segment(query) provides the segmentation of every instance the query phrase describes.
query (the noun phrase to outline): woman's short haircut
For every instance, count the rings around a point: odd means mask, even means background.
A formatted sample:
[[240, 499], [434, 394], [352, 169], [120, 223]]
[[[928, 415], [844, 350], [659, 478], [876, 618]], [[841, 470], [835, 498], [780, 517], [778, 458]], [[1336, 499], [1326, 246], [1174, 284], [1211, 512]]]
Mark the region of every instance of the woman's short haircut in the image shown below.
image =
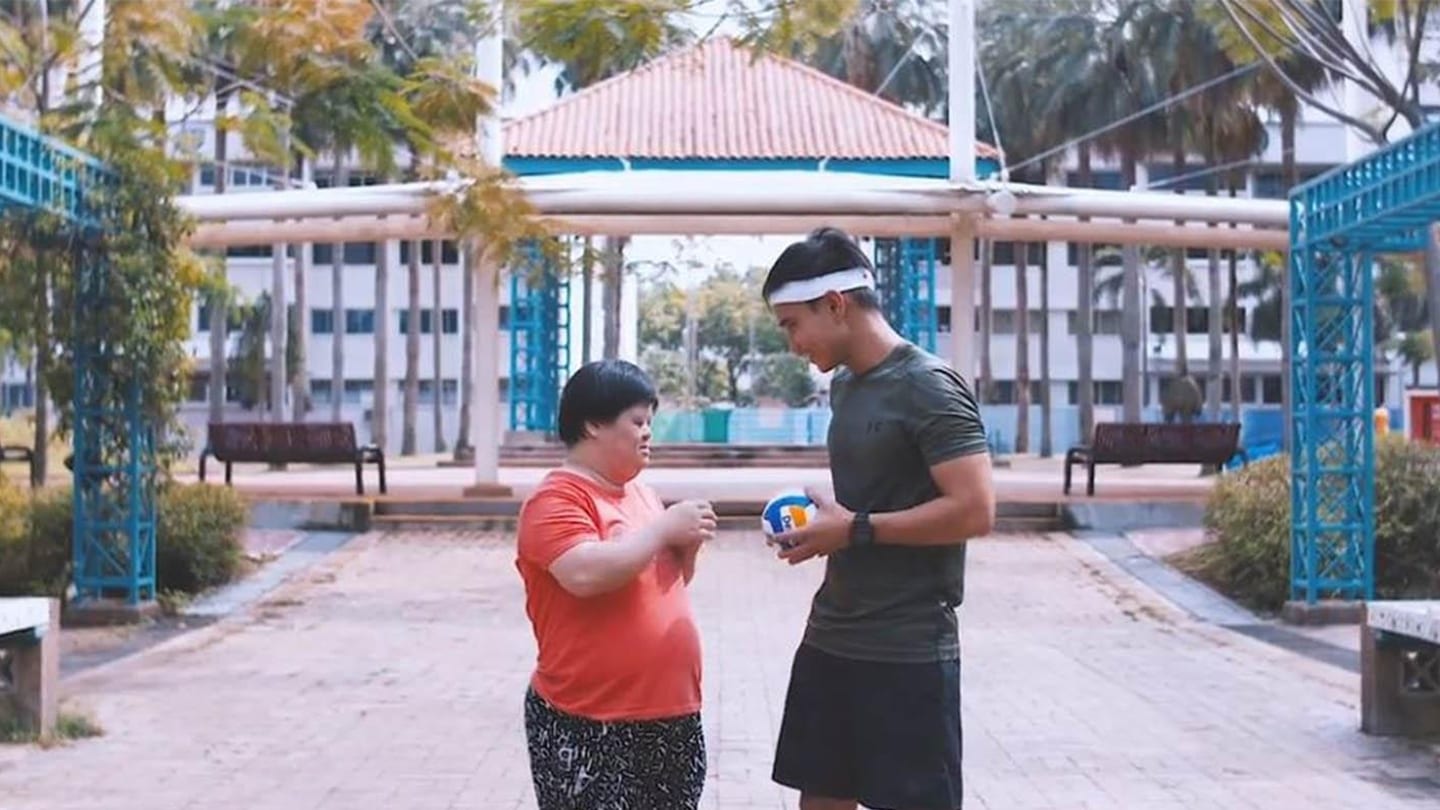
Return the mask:
[[590, 362], [584, 365], [569, 378], [561, 394], [557, 418], [559, 435], [567, 447], [572, 447], [586, 437], [586, 424], [611, 424], [624, 412], [638, 405], [647, 404], [652, 408], [658, 407], [658, 397], [654, 386], [646, 373], [634, 364], [623, 360], [611, 359]]
[[[870, 259], [853, 239], [842, 230], [832, 227], [822, 227], [813, 231], [803, 240], [792, 243], [780, 255], [772, 266], [762, 286], [762, 296], [768, 301], [772, 293], [787, 283], [815, 278], [839, 271], [860, 268], [875, 272]], [[847, 298], [863, 309], [879, 310], [881, 304], [875, 290], [857, 289], [844, 293]]]

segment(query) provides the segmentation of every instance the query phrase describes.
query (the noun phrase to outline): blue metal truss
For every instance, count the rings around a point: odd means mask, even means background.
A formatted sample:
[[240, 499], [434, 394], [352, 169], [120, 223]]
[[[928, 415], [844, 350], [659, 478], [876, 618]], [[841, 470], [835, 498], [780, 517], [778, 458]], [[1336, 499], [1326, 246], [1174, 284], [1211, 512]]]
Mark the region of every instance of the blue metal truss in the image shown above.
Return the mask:
[[533, 241], [522, 248], [519, 260], [510, 272], [510, 302], [508, 331], [510, 340], [508, 404], [510, 430], [537, 431], [553, 436], [557, 430], [558, 401], [569, 359], [569, 285], [553, 260]]
[[[73, 482], [73, 575], [77, 602], [117, 596], [132, 604], [155, 597], [155, 497], [154, 428], [141, 417], [139, 376], [144, 371], [127, 368], [123, 358], [86, 327], [106, 304], [107, 266], [94, 248], [100, 219], [88, 205], [88, 193], [111, 179], [100, 162], [30, 128], [0, 117], [0, 213], [23, 216], [42, 212], [60, 215], [72, 226], [72, 243], [78, 252], [76, 308], [75, 383], [72, 466]], [[106, 393], [121, 369], [133, 381], [121, 407], [115, 408]], [[104, 448], [123, 447], [117, 456], [106, 456]]]
[[1375, 406], [1372, 258], [1378, 253], [1423, 250], [1429, 225], [1440, 218], [1440, 127], [1431, 126], [1350, 165], [1343, 166], [1296, 188], [1291, 194], [1290, 309], [1292, 372], [1292, 489], [1291, 597], [1311, 603], [1323, 598], [1372, 599], [1375, 591], [1374, 435], [1372, 417]]
[[935, 238], [875, 239], [875, 262], [878, 292], [886, 318], [902, 336], [928, 351], [936, 351], [937, 316], [935, 297], [935, 271], [937, 247]]

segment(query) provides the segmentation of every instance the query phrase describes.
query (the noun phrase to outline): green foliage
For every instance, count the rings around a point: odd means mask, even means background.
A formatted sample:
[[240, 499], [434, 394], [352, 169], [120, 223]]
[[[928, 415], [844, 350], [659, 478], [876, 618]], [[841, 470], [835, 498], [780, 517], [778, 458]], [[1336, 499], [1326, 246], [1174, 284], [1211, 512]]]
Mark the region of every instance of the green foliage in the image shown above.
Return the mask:
[[[1288, 597], [1290, 553], [1290, 472], [1287, 458], [1278, 455], [1256, 463], [1243, 470], [1219, 478], [1207, 504], [1205, 524], [1214, 541], [1193, 551], [1181, 562], [1182, 566], [1241, 602], [1262, 610], [1276, 611]], [[1412, 598], [1440, 596], [1440, 504], [1433, 494], [1440, 489], [1440, 449], [1407, 441], [1396, 434], [1379, 437], [1376, 448], [1376, 587], [1378, 598]]]
[[556, 80], [557, 90], [583, 88], [601, 80], [633, 69], [689, 39], [691, 34], [680, 17], [693, 3], [686, 0], [532, 0], [518, 4], [517, 33], [524, 46], [545, 61], [562, 66]]
[[[231, 581], [239, 572], [243, 554], [240, 535], [247, 519], [247, 505], [233, 489], [202, 484], [186, 485], [170, 483], [162, 488], [157, 499], [157, 576], [160, 589], [191, 594]], [[29, 594], [62, 597], [69, 582], [72, 540], [72, 495], [68, 487], [39, 490], [33, 496], [0, 477], [0, 596]]]
[[800, 407], [808, 404], [817, 389], [807, 360], [789, 353], [765, 355], [757, 372], [752, 391], [758, 397], [768, 397], [778, 399], [792, 407]]
[[677, 404], [681, 407], [703, 407], [715, 402], [725, 402], [730, 400], [729, 379], [723, 365], [712, 358], [702, 357], [697, 360], [692, 389], [692, 378], [687, 369], [684, 353], [678, 350], [649, 346], [642, 351], [640, 365], [653, 380], [662, 399]]
[[[83, 145], [103, 161], [115, 180], [95, 189], [91, 201], [103, 226], [99, 237], [53, 254], [53, 343], [44, 349], [56, 355], [46, 378], [59, 409], [59, 430], [63, 436], [73, 429], [76, 349], [85, 346], [104, 347], [90, 360], [93, 375], [102, 382], [95, 406], [122, 412], [132, 390], [138, 392], [141, 417], [163, 437], [174, 435], [175, 414], [186, 393], [189, 360], [183, 345], [190, 332], [190, 315], [196, 293], [208, 282], [204, 264], [183, 244], [191, 226], [174, 201], [186, 175], [182, 167], [166, 158], [159, 145], [149, 139], [149, 124], [118, 107], [106, 107], [99, 113]], [[98, 294], [80, 291], [81, 269], [88, 263], [103, 265], [104, 289]], [[124, 431], [104, 431], [109, 446], [98, 448], [103, 458], [118, 459], [129, 441]], [[66, 232], [53, 225], [48, 233], [31, 231], [32, 244], [65, 244]], [[163, 444], [159, 449], [162, 463], [174, 457], [182, 448]]]
[[1243, 603], [1262, 610], [1277, 610], [1288, 597], [1290, 522], [1289, 459], [1282, 454], [1258, 461], [1241, 470], [1220, 476], [1211, 493], [1205, 516], [1205, 528], [1215, 541], [1198, 549], [1186, 560], [1184, 567]]
[[42, 490], [37, 493], [17, 487], [7, 479], [0, 477], [0, 596], [31, 595], [61, 596], [67, 584], [70, 558], [70, 515], [71, 503], [68, 490]]
[[[260, 406], [271, 408], [267, 358], [274, 350], [270, 344], [272, 317], [269, 292], [265, 292], [254, 302], [229, 310], [235, 318], [239, 334], [236, 354], [231, 358], [229, 369], [242, 406], [247, 410]], [[293, 384], [303, 373], [299, 356], [300, 348], [297, 318], [294, 306], [287, 307], [286, 367], [289, 378], [286, 385]]]
[[[792, 374], [797, 365], [790, 360], [784, 338], [760, 296], [762, 273], [757, 269], [743, 275], [730, 266], [715, 269], [696, 289], [688, 293], [664, 277], [643, 287], [640, 296], [639, 341], [650, 353], [647, 368], [663, 386], [662, 393], [684, 400], [691, 392], [686, 375], [686, 329], [693, 329], [696, 372], [693, 395], [707, 402], [726, 401], [741, 405], [750, 404], [756, 394], [803, 401], [813, 389], [800, 394], [801, 383]], [[750, 375], [751, 389], [742, 391], [742, 378]]]
[[247, 507], [239, 495], [229, 487], [171, 484], [163, 489], [157, 501], [157, 579], [161, 589], [194, 593], [231, 581], [239, 572], [243, 556], [240, 534], [247, 520]]

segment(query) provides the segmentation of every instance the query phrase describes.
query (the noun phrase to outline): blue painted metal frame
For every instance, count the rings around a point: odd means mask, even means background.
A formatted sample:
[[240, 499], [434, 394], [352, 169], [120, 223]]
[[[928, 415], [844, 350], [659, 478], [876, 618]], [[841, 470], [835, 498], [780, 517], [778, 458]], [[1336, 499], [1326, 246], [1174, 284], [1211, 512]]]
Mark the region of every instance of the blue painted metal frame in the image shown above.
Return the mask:
[[510, 382], [508, 389], [509, 425], [511, 430], [536, 431], [551, 435], [556, 434], [559, 394], [568, 365], [570, 320], [569, 285], [551, 257], [532, 241], [521, 248], [519, 261], [510, 270], [509, 372]]
[[1313, 603], [1322, 598], [1373, 599], [1375, 592], [1375, 440], [1373, 422], [1375, 400], [1372, 260], [1379, 253], [1424, 249], [1430, 224], [1440, 219], [1440, 126], [1430, 126], [1357, 162], [1337, 168], [1294, 189], [1291, 194], [1290, 307], [1293, 405], [1291, 479], [1292, 513], [1291, 598]]
[[[156, 597], [154, 428], [141, 417], [139, 379], [135, 376], [122, 409], [106, 407], [107, 373], [124, 362], [94, 334], [86, 335], [86, 326], [105, 301], [108, 268], [93, 250], [100, 219], [90, 205], [88, 192], [113, 179], [98, 160], [0, 115], [0, 210], [7, 214], [45, 212], [62, 215], [72, 226], [72, 246], [79, 258], [76, 301], [75, 392], [72, 457], [73, 491], [73, 579], [77, 602], [116, 596], [133, 605]], [[118, 438], [125, 450], [121, 458], [105, 458], [101, 450]]]
[[[887, 159], [831, 159], [823, 162], [815, 159], [671, 159], [606, 157], [582, 158], [507, 156], [504, 160], [504, 167], [517, 175], [529, 176], [594, 171], [657, 170], [708, 171], [771, 171], [788, 170], [845, 172], [891, 176], [949, 178], [949, 160], [944, 158]], [[983, 179], [999, 172], [998, 162], [987, 158], [976, 158], [976, 176]]]
[[938, 320], [935, 298], [935, 269], [938, 251], [935, 238], [876, 238], [874, 264], [877, 272], [877, 289], [886, 318], [902, 336], [928, 351], [935, 352]]

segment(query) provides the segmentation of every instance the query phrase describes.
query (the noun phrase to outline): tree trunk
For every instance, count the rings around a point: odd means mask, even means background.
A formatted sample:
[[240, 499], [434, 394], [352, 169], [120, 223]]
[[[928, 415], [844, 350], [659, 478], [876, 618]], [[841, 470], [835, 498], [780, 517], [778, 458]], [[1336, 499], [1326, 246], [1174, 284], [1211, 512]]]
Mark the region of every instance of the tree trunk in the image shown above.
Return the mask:
[[[1094, 281], [1092, 254], [1093, 246], [1087, 242], [1077, 243], [1077, 331], [1078, 397], [1081, 442], [1088, 442], [1094, 431], [1094, 381], [1093, 377]], [[1091, 183], [1091, 156], [1089, 147], [1082, 144], [1079, 148], [1078, 180], [1081, 187], [1088, 187]]]
[[[1142, 399], [1146, 381], [1142, 379], [1141, 366], [1142, 337], [1141, 333], [1140, 266], [1138, 248], [1131, 243], [1122, 247], [1123, 273], [1122, 322], [1123, 419], [1127, 422], [1139, 422], [1142, 417]], [[1136, 157], [1128, 152], [1122, 155], [1122, 172], [1126, 188], [1134, 187], [1136, 178]]]
[[1437, 367], [1437, 373], [1440, 373], [1440, 344], [1440, 226], [1432, 226], [1428, 230], [1425, 253], [1426, 285], [1426, 293], [1431, 327], [1433, 360]]
[[1230, 335], [1230, 371], [1232, 402], [1232, 414], [1234, 421], [1238, 423], [1241, 418], [1241, 398], [1240, 335], [1239, 312], [1237, 291], [1238, 287], [1238, 253], [1232, 249], [1229, 256], [1228, 267]]
[[[338, 422], [342, 420], [342, 411], [345, 394], [345, 354], [344, 347], [347, 327], [344, 300], [344, 266], [345, 242], [332, 243], [332, 331], [331, 413], [332, 421]], [[348, 188], [348, 168], [346, 164], [347, 150], [337, 149], [334, 158], [333, 188]]]
[[34, 327], [36, 351], [34, 361], [35, 371], [33, 383], [34, 399], [34, 440], [31, 473], [31, 488], [37, 490], [43, 486], [48, 475], [48, 453], [50, 434], [50, 411], [48, 397], [48, 375], [51, 363], [50, 355], [52, 347], [50, 324], [50, 274], [41, 252], [36, 250], [37, 294], [45, 304], [37, 308]]
[[604, 359], [615, 359], [619, 357], [621, 332], [621, 315], [623, 270], [625, 262], [624, 252], [628, 237], [622, 236], [608, 236], [605, 260], [605, 271], [602, 289], [602, 305], [604, 317], [603, 325], [604, 329], [602, 351]]
[[[993, 321], [993, 242], [987, 239], [979, 241], [981, 265], [980, 307], [979, 318], [980, 380], [979, 401], [983, 404], [993, 404], [995, 387], [992, 357]], [[952, 312], [951, 321], [951, 329], [973, 328]]]
[[435, 239], [432, 243], [432, 308], [434, 313], [432, 317], [433, 383], [435, 394], [432, 405], [433, 417], [434, 453], [444, 453], [447, 448], [444, 436], [443, 411], [444, 410], [442, 353], [443, 331], [442, 286], [442, 268], [443, 242]]
[[[313, 262], [312, 243], [297, 243], [294, 269], [293, 294], [295, 317], [295, 335], [296, 343], [294, 355], [295, 368], [290, 371], [292, 382], [292, 419], [296, 422], [305, 422], [309, 410], [310, 388], [307, 357], [311, 334], [307, 290], [308, 275]], [[307, 184], [312, 180], [312, 164], [308, 158], [301, 158], [300, 172], [302, 183]]]
[[[421, 312], [420, 301], [421, 241], [411, 241], [407, 273], [408, 313], [407, 311], [405, 385], [402, 405], [403, 415], [401, 455], [414, 455], [417, 451], [416, 424], [418, 420], [419, 367]], [[436, 326], [435, 321], [438, 316], [436, 311], [432, 316], [432, 329]]]
[[470, 432], [471, 418], [474, 396], [474, 366], [475, 348], [471, 326], [476, 314], [475, 300], [476, 296], [475, 274], [479, 270], [475, 244], [461, 244], [462, 303], [462, 359], [460, 384], [461, 406], [457, 436], [454, 452], [455, 459], [461, 461], [471, 459], [473, 455]]
[[1015, 453], [1022, 454], [1029, 452], [1029, 411], [1030, 401], [1028, 291], [1028, 243], [1018, 242], [1014, 244], [1015, 296], [1015, 371], [1014, 386], [1017, 415], [1015, 445]]
[[288, 327], [288, 311], [285, 286], [288, 267], [288, 244], [275, 242], [272, 246], [272, 268], [269, 329], [270, 357], [268, 378], [269, 386], [266, 398], [271, 421], [282, 422], [285, 417], [285, 393], [288, 386], [287, 349]]
[[[1172, 333], [1176, 342], [1176, 368], [1175, 379], [1184, 378], [1188, 373], [1188, 301], [1187, 288], [1188, 274], [1186, 248], [1181, 247], [1172, 250]], [[1176, 177], [1183, 175], [1186, 167], [1186, 158], [1183, 144], [1174, 146], [1172, 158]], [[1176, 194], [1184, 194], [1180, 183], [1174, 190]], [[1183, 220], [1177, 220], [1176, 225], [1184, 225]]]
[[588, 235], [583, 238], [582, 261], [582, 286], [581, 293], [582, 301], [581, 364], [587, 363], [592, 359], [593, 305], [594, 258], [593, 237]]
[[[1207, 414], [1210, 421], [1218, 421], [1220, 416], [1224, 374], [1223, 339], [1223, 303], [1219, 250], [1211, 247], [1207, 254], [1209, 322], [1208, 337]], [[1214, 197], [1217, 193], [1216, 179], [1212, 175], [1207, 185], [1207, 197]], [[1215, 163], [1215, 157], [1211, 156], [1210, 163]], [[1236, 390], [1232, 395], [1239, 395]]]
[[[1287, 455], [1291, 450], [1293, 427], [1293, 402], [1291, 366], [1292, 362], [1290, 296], [1290, 256], [1286, 251], [1282, 256], [1281, 283], [1281, 371], [1283, 439], [1282, 445]], [[1286, 196], [1299, 181], [1298, 166], [1295, 153], [1296, 130], [1300, 104], [1291, 96], [1287, 96], [1288, 103], [1280, 105], [1282, 158], [1282, 185]]]
[[1039, 277], [1040, 291], [1040, 321], [1039, 338], [1040, 342], [1041, 410], [1041, 426], [1040, 455], [1043, 459], [1053, 456], [1052, 403], [1049, 334], [1050, 311], [1048, 289], [1049, 279], [1049, 243], [1044, 243], [1045, 250], [1042, 254]]
[[[228, 305], [228, 293], [224, 289], [210, 296], [209, 303], [209, 330], [210, 374], [208, 395], [209, 422], [223, 422], [226, 400]], [[224, 194], [228, 186], [228, 130], [222, 120], [228, 109], [230, 93], [217, 93], [216, 105], [217, 117], [214, 151], [215, 161], [215, 194]], [[228, 250], [220, 247], [221, 263], [221, 277], [228, 280]]]
[[390, 272], [393, 265], [392, 252], [398, 243], [390, 241], [377, 242], [378, 251], [376, 269], [373, 320], [374, 369], [372, 388], [372, 418], [371, 422], [372, 442], [383, 450], [388, 448], [388, 398], [389, 390], [388, 357], [389, 320], [388, 289]]

